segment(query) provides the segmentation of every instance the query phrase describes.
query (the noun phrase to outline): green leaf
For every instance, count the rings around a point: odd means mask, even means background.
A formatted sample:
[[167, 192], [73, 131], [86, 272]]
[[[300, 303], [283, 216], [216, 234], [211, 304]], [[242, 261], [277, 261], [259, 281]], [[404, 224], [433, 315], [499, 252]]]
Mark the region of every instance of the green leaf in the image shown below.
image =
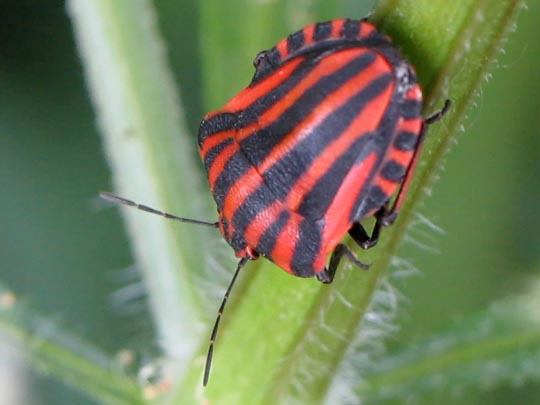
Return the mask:
[[141, 389], [134, 380], [123, 373], [119, 364], [111, 360], [112, 357], [63, 328], [55, 321], [38, 313], [27, 304], [20, 301], [16, 295], [0, 283], [0, 333], [8, 335], [16, 343], [16, 347], [23, 347], [20, 353], [30, 362], [34, 369], [41, 373], [54, 376], [69, 385], [104, 403], [113, 404], [139, 404], [144, 402], [141, 393]]

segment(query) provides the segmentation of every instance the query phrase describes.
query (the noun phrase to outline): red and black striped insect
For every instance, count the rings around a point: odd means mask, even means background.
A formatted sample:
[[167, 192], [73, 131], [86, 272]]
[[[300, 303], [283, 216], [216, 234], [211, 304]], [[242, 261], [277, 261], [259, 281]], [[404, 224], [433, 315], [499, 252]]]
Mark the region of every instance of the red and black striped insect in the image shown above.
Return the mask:
[[[441, 118], [450, 106], [447, 100], [442, 110], [424, 120], [421, 115], [422, 93], [413, 68], [400, 54], [390, 39], [365, 20], [340, 19], [311, 25], [289, 36], [274, 47], [257, 55], [254, 61], [255, 73], [251, 83], [220, 110], [209, 113], [201, 123], [198, 139], [200, 153], [208, 173], [209, 185], [217, 205], [219, 222], [204, 224], [218, 227], [240, 261], [222, 303], [212, 333], [203, 384], [207, 384], [217, 329], [227, 298], [240, 270], [248, 260], [266, 257], [287, 272], [300, 277], [315, 277], [323, 283], [331, 283], [341, 258], [345, 255], [361, 268], [367, 268], [342, 241], [347, 232], [360, 247], [366, 249], [376, 245], [382, 227], [393, 223], [401, 206], [416, 165], [428, 125]], [[182, 221], [202, 223], [169, 215], [106, 193], [106, 198]], [[361, 220], [373, 216], [377, 219], [370, 235], [362, 225]]]

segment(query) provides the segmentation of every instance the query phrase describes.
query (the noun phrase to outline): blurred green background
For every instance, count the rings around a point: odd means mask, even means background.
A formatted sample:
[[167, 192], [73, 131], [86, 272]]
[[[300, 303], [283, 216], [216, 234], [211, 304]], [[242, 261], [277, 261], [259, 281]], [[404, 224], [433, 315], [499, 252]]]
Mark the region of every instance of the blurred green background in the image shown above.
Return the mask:
[[[118, 306], [111, 304], [111, 294], [130, 282], [129, 269], [133, 264], [120, 219], [114, 210], [103, 210], [96, 196], [99, 190], [110, 189], [108, 168], [101, 151], [101, 145], [64, 4], [59, 0], [4, 0], [0, 2], [0, 221], [0, 279], [41, 311], [54, 317], [82, 336], [112, 352], [124, 347], [133, 347], [150, 356], [155, 349], [151, 326], [140, 299]], [[389, 339], [389, 348], [401, 346], [447, 327], [472, 313], [486, 308], [492, 302], [520, 292], [540, 273], [540, 139], [539, 135], [540, 53], [540, 2], [530, 2], [497, 63], [491, 69], [494, 78], [485, 84], [450, 154], [430, 197], [420, 213], [445, 231], [442, 235], [420, 221], [412, 228], [400, 254], [419, 270], [418, 275], [403, 280], [398, 287], [408, 300], [399, 317], [401, 330]], [[193, 136], [203, 114], [198, 50], [197, 1], [156, 0], [160, 21]], [[492, 391], [434, 394], [421, 403], [527, 404], [540, 402], [540, 384], [499, 387]], [[37, 404], [93, 403], [54, 380], [31, 374], [28, 401]], [[351, 2], [343, 11], [367, 12], [374, 1]], [[233, 11], [223, 19], [234, 19]], [[327, 19], [344, 16], [328, 14]]]

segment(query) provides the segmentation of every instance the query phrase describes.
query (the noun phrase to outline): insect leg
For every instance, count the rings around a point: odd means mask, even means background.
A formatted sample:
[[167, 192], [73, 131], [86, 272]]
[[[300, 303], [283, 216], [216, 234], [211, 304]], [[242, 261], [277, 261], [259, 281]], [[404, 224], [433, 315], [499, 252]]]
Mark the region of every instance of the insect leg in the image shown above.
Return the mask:
[[365, 270], [369, 269], [370, 266], [366, 264], [361, 262], [356, 256], [346, 245], [342, 244], [338, 244], [334, 250], [331, 256], [330, 261], [328, 268], [324, 270], [316, 276], [319, 281], [326, 284], [332, 283], [337, 269], [341, 260], [344, 255], [357, 266], [362, 269]]
[[386, 217], [387, 211], [387, 206], [385, 205], [375, 214], [376, 220], [375, 224], [370, 237], [367, 232], [363, 226], [358, 222], [353, 224], [349, 230], [349, 234], [356, 243], [363, 249], [368, 249], [376, 245], [378, 241], [381, 229], [384, 224], [381, 219]]

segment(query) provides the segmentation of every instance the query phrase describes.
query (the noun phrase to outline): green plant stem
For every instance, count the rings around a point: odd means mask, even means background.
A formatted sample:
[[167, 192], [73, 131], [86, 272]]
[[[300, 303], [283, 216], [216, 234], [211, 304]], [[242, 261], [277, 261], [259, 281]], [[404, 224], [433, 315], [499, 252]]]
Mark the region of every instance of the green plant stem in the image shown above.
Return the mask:
[[143, 403], [140, 388], [133, 379], [124, 375], [119, 366], [111, 361], [111, 357], [61, 327], [53, 320], [39, 314], [18, 300], [16, 296], [5, 287], [0, 284], [0, 333], [9, 335], [17, 345], [24, 348], [21, 353], [37, 371], [54, 376], [75, 388], [86, 393], [96, 400], [111, 404], [136, 404]]
[[[156, 27], [156, 17], [151, 2], [147, 0], [90, 1], [82, 0], [69, 0], [67, 4], [102, 134], [105, 152], [111, 166], [115, 191], [122, 196], [167, 211], [188, 217], [204, 219], [206, 202], [196, 198], [196, 166], [194, 162], [195, 138], [187, 136], [186, 126], [181, 118], [181, 110], [171, 74], [167, 67], [165, 51]], [[184, 225], [126, 208], [123, 212], [133, 244], [135, 258], [143, 273], [151, 307], [165, 353], [178, 360], [176, 365], [182, 365], [199, 342], [201, 330], [199, 320], [201, 303], [194, 281], [204, 260], [200, 249], [205, 233], [198, 226]]]

